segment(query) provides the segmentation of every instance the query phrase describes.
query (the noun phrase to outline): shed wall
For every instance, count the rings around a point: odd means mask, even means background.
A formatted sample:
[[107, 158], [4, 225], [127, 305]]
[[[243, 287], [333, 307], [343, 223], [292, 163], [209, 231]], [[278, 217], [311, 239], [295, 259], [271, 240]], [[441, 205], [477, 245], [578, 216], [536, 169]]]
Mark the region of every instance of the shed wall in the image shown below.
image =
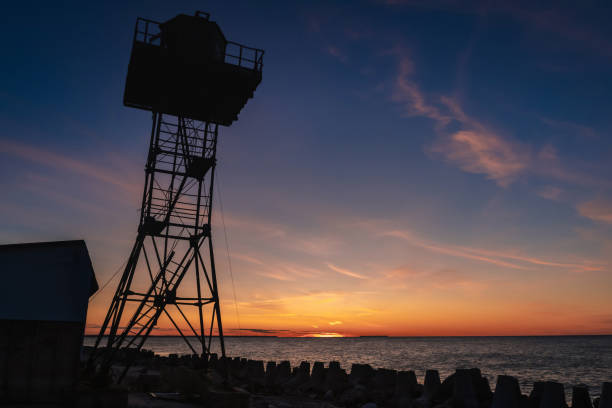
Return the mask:
[[33, 320], [27, 321], [10, 320], [2, 319], [0, 323], [0, 403], [31, 402], [63, 402], [70, 401], [73, 397], [78, 376], [80, 353], [84, 328], [83, 323], [71, 322], [37, 321]]

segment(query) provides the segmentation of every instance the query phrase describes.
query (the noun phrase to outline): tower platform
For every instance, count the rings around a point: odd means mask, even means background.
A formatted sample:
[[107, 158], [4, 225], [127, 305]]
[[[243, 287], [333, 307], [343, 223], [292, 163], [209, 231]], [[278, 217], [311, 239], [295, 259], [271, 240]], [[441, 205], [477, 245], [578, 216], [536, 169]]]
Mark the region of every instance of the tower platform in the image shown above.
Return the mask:
[[124, 96], [124, 105], [228, 126], [237, 119], [238, 115], [261, 81], [264, 50], [244, 46], [227, 40], [217, 24], [209, 20], [208, 15], [198, 14], [194, 16], [181, 14], [164, 23], [138, 18], [136, 25]]

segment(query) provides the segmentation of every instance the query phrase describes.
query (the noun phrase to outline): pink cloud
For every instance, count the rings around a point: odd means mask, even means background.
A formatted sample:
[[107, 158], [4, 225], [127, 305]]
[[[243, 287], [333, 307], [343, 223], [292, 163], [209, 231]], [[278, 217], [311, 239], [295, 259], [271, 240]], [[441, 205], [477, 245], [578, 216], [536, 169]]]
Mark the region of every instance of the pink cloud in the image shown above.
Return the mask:
[[562, 193], [563, 193], [563, 189], [553, 186], [545, 186], [537, 192], [538, 195], [543, 198], [551, 200], [557, 200]]
[[327, 266], [334, 271], [343, 275], [359, 279], [368, 279], [367, 277], [347, 269], [341, 268], [334, 265], [330, 263], [327, 263]]
[[140, 185], [125, 181], [125, 177], [109, 168], [99, 167], [83, 160], [79, 160], [53, 152], [23, 144], [6, 140], [0, 139], [0, 152], [56, 169], [67, 171], [77, 174], [118, 187], [132, 194], [140, 194], [142, 191]]
[[392, 230], [383, 232], [377, 235], [392, 237], [403, 240], [411, 245], [441, 254], [473, 260], [492, 264], [503, 267], [520, 270], [526, 270], [531, 269], [529, 265], [545, 266], [559, 268], [578, 272], [593, 271], [601, 271], [605, 270], [604, 266], [592, 263], [582, 262], [583, 263], [554, 261], [506, 251], [495, 251], [478, 248], [474, 248], [462, 246], [444, 245], [428, 241], [418, 237], [408, 231], [398, 230]]
[[328, 45], [326, 49], [325, 49], [327, 53], [340, 61], [344, 63], [348, 61], [348, 56], [341, 50], [337, 47], [330, 45]]
[[590, 201], [579, 204], [577, 208], [580, 215], [584, 217], [588, 218], [594, 221], [612, 224], [612, 201], [603, 199], [598, 199]]
[[[404, 49], [399, 48], [390, 52], [398, 57], [398, 70], [392, 94], [392, 100], [403, 105], [407, 115], [428, 117], [436, 122], [436, 130], [442, 135], [431, 151], [441, 155], [464, 171], [479, 174], [484, 174], [490, 179], [494, 180], [501, 186], [507, 186], [515, 180], [519, 174], [527, 169], [529, 162], [529, 156], [519, 144], [502, 137], [498, 134], [487, 129], [484, 125], [465, 114], [461, 106], [455, 99], [445, 96], [441, 96], [439, 106], [428, 102], [425, 96], [420, 90], [418, 86], [411, 78], [414, 72], [414, 64]], [[453, 121], [458, 123], [464, 128], [449, 135], [442, 131]]]
[[407, 242], [412, 245], [418, 247], [434, 252], [456, 257], [465, 258], [493, 264], [504, 267], [515, 269], [527, 269], [525, 267], [515, 264], [476, 253], [472, 253], [464, 249], [450, 246], [445, 246], [423, 240], [406, 231], [396, 230], [384, 232], [379, 235], [397, 238]]
[[432, 151], [443, 155], [448, 161], [453, 163], [466, 172], [484, 174], [501, 186], [507, 186], [511, 183], [523, 172], [527, 169], [529, 162], [528, 155], [520, 151], [519, 147], [497, 135], [488, 131], [470, 130], [461, 130], [441, 139], [437, 144], [433, 146]]
[[450, 122], [451, 118], [441, 113], [437, 107], [428, 103], [416, 83], [410, 79], [414, 71], [414, 64], [404, 49], [398, 49], [391, 52], [399, 56], [398, 69], [392, 94], [392, 100], [403, 105], [405, 109], [405, 113], [410, 116], [423, 116], [435, 120], [439, 126], [445, 126]]

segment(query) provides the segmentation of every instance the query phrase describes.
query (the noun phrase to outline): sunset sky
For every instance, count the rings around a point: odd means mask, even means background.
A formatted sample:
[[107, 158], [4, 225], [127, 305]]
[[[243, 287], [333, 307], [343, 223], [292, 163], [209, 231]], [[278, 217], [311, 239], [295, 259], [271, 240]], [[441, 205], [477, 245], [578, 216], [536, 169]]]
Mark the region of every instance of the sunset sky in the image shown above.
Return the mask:
[[[127, 258], [136, 234], [151, 120], [150, 113], [121, 105], [135, 20], [139, 16], [163, 22], [181, 12], [208, 11], [230, 40], [265, 49], [262, 83], [233, 126], [220, 129], [218, 173], [213, 232], [216, 246], [222, 312], [226, 334], [323, 335], [467, 335], [612, 334], [612, 24], [612, 10], [591, 2], [552, 2], [548, 5], [525, 2], [373, 0], [349, 2], [118, 2], [39, 3], [15, 2], [8, 6], [0, 32], [4, 40], [0, 82], [0, 244], [83, 238], [87, 243], [99, 283], [104, 285]], [[117, 284], [116, 278], [90, 304], [87, 333], [95, 333]], [[230, 261], [236, 290], [228, 273]]]

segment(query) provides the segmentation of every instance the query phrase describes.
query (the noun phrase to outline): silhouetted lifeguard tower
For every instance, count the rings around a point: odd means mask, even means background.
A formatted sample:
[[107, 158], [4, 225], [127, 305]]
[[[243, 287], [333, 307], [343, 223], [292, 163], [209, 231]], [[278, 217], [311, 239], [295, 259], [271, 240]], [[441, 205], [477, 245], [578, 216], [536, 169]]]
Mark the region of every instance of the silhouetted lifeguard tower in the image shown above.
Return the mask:
[[[145, 168], [145, 182], [137, 237], [95, 344], [92, 359], [107, 369], [118, 349], [126, 347], [139, 350], [158, 322], [163, 319], [181, 335], [192, 352], [207, 357], [211, 350], [212, 339], [218, 335], [221, 353], [225, 356], [225, 349], [211, 233], [211, 221], [218, 125], [229, 126], [234, 121], [261, 81], [263, 50], [247, 47], [227, 40], [218, 25], [209, 19], [209, 14], [196, 12], [194, 16], [181, 14], [163, 23], [137, 18], [124, 96], [124, 105], [154, 112], [148, 157]], [[187, 336], [193, 336], [199, 344], [198, 351]], [[104, 335], [107, 348], [101, 352]]]

